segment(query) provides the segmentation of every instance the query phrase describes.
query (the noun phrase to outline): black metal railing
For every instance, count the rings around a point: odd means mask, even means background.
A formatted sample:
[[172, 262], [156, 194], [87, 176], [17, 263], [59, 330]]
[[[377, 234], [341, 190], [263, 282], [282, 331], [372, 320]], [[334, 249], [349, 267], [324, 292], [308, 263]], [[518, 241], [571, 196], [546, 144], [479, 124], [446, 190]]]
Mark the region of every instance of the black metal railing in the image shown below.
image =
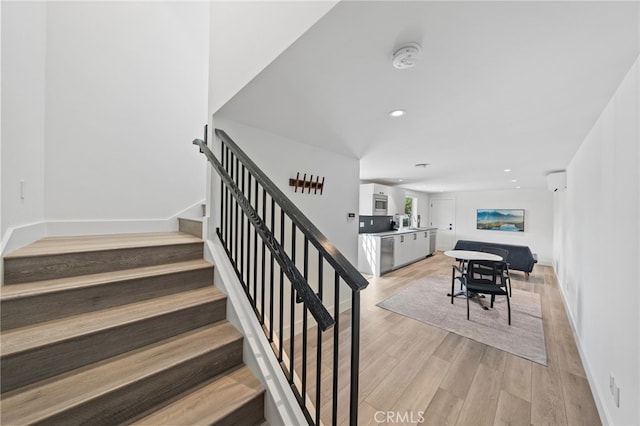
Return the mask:
[[271, 180], [255, 164], [223, 130], [216, 129], [215, 133], [221, 142], [221, 154], [218, 160], [203, 140], [197, 139], [192, 142], [199, 146], [221, 179], [219, 225], [216, 230], [248, 298], [309, 424], [336, 424], [348, 420], [351, 425], [356, 425], [358, 417], [359, 340], [360, 316], [360, 291], [369, 284], [356, 269]]

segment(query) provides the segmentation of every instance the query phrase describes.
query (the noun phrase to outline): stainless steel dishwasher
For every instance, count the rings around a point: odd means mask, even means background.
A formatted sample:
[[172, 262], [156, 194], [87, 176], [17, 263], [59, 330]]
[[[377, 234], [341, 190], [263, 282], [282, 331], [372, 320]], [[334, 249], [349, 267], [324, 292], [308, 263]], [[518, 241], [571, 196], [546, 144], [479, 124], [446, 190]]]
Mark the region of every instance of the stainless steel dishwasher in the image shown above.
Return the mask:
[[394, 265], [394, 239], [393, 235], [388, 237], [382, 237], [381, 240], [380, 266], [380, 274], [391, 271]]

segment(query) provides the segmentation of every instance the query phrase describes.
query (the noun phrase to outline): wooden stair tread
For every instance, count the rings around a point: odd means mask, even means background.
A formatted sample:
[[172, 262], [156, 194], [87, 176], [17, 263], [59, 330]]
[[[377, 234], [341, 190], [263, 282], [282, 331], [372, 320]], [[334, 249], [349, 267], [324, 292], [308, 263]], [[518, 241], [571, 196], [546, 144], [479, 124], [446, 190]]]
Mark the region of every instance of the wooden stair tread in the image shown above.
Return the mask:
[[8, 285], [0, 287], [0, 300], [11, 300], [19, 298], [45, 294], [61, 291], [85, 287], [89, 287], [103, 284], [162, 275], [179, 272], [209, 268], [213, 266], [212, 264], [203, 259], [195, 260], [137, 268], [87, 275]]
[[105, 394], [114, 389], [119, 389], [165, 370], [165, 369], [242, 339], [241, 334], [226, 320], [209, 326], [203, 327], [109, 359], [70, 372], [66, 374], [39, 382], [24, 388], [9, 392], [3, 395], [2, 407], [4, 424], [31, 424], [42, 420], [54, 414], [60, 413], [71, 406], [77, 406]]
[[227, 296], [214, 286], [203, 288], [120, 306], [110, 308], [27, 326], [6, 331], [0, 336], [1, 352], [3, 357], [9, 355], [84, 335], [87, 335], [122, 324], [130, 323], [161, 314], [178, 310], [208, 302], [223, 299]]
[[199, 243], [203, 240], [189, 234], [178, 232], [159, 232], [157, 233], [141, 233], [76, 236], [68, 236], [46, 237], [22, 248], [16, 250], [6, 255], [6, 259], [74, 253], [131, 248]]
[[133, 424], [138, 426], [214, 424], [243, 406], [247, 402], [264, 394], [264, 390], [261, 384], [246, 366], [242, 366], [231, 372], [218, 376], [196, 390], [187, 392], [174, 402], [156, 410], [150, 415], [141, 419]]

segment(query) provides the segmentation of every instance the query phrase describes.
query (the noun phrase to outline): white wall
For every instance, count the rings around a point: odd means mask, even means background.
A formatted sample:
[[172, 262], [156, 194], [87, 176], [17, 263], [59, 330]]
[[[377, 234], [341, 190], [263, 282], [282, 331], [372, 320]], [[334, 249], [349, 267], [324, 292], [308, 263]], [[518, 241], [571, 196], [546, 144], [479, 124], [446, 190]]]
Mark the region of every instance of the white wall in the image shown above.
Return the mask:
[[211, 43], [209, 109], [210, 115], [214, 113], [325, 14], [339, 2], [332, 0], [324, 1], [215, 1], [211, 3]]
[[[359, 160], [354, 157], [348, 157], [315, 147], [304, 145], [295, 141], [221, 117], [214, 117], [214, 126], [224, 130], [252, 159], [266, 174], [343, 254], [353, 265], [357, 264], [357, 248], [358, 226], [357, 220], [359, 204]], [[325, 177], [324, 193], [320, 195], [295, 193], [288, 183], [289, 178], [294, 178], [297, 173]], [[347, 213], [355, 213], [356, 217], [352, 219], [347, 218]], [[218, 211], [211, 211], [212, 215], [216, 215]], [[217, 190], [217, 184], [212, 187]]]
[[[463, 192], [431, 194], [431, 200], [439, 198], [455, 198], [455, 235], [454, 240], [472, 240], [529, 246], [532, 252], [538, 254], [538, 262], [544, 264], [551, 264], [553, 247], [553, 193], [543, 189], [521, 189], [517, 190], [506, 190]], [[477, 209], [525, 209], [525, 232], [515, 232], [480, 230], [476, 229]]]
[[[174, 216], [205, 198], [205, 160], [190, 143], [194, 136], [200, 136], [207, 119], [209, 24], [209, 4], [203, 2], [2, 2], [2, 230], [2, 253], [7, 252], [49, 234], [107, 232], [138, 232], [175, 229]], [[24, 181], [24, 199], [20, 199], [20, 181]]]
[[[45, 91], [46, 69], [46, 26], [47, 4], [43, 2], [2, 2], [1, 40], [2, 72], [1, 82], [2, 100], [1, 112], [2, 130], [1, 134], [2, 182], [2, 213], [1, 234], [3, 239], [9, 228], [44, 221], [44, 195], [45, 183], [44, 172], [45, 150]], [[24, 200], [20, 196], [20, 181], [24, 181]]]
[[[567, 168], [567, 191], [556, 195], [555, 206], [554, 264], [589, 380], [606, 424], [627, 425], [640, 425], [640, 315], [639, 265], [640, 255], [640, 194], [639, 65], [637, 60]], [[609, 373], [614, 375], [621, 397], [620, 407], [616, 408], [609, 390]]]
[[205, 160], [191, 144], [193, 138], [200, 135], [207, 118], [209, 15], [208, 2], [50, 2], [48, 6], [47, 36], [45, 214], [47, 221], [67, 221], [168, 218], [205, 197]]

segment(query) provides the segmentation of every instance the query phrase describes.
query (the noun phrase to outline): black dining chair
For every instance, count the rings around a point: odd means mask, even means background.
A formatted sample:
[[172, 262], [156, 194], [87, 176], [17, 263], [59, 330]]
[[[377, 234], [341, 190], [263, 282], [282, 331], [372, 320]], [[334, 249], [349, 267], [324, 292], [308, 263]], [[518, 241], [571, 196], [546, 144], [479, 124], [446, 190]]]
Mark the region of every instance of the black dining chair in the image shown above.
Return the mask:
[[[512, 295], [511, 280], [509, 270], [509, 265], [507, 261], [509, 253], [509, 250], [493, 247], [482, 247], [481, 250], [483, 252], [494, 254], [502, 257], [504, 264], [503, 272], [508, 285], [509, 295], [510, 298]], [[481, 270], [487, 272], [487, 276], [492, 274], [493, 267], [490, 263], [492, 262], [484, 263], [481, 262], [479, 268]]]
[[[457, 295], [464, 294], [462, 291], [463, 287], [463, 280], [464, 270], [463, 264], [461, 261], [459, 265], [452, 265], [451, 293], [450, 291], [449, 295], [451, 298], [451, 304], [454, 304], [454, 299]], [[456, 279], [460, 281], [460, 292], [456, 293], [455, 290], [455, 283]], [[456, 277], [456, 272], [458, 274]]]
[[[488, 261], [472, 260], [468, 262], [466, 273], [462, 276], [462, 280], [466, 288], [467, 296], [467, 319], [470, 320], [469, 307], [469, 299], [473, 294], [478, 295], [482, 294], [491, 295], [491, 309], [493, 307], [496, 296], [506, 296], [508, 311], [508, 324], [511, 325], [510, 297], [507, 288], [504, 269], [507, 262], [501, 261], [492, 262], [492, 270], [491, 274], [487, 274], [486, 266]], [[489, 276], [492, 278], [484, 278]]]

